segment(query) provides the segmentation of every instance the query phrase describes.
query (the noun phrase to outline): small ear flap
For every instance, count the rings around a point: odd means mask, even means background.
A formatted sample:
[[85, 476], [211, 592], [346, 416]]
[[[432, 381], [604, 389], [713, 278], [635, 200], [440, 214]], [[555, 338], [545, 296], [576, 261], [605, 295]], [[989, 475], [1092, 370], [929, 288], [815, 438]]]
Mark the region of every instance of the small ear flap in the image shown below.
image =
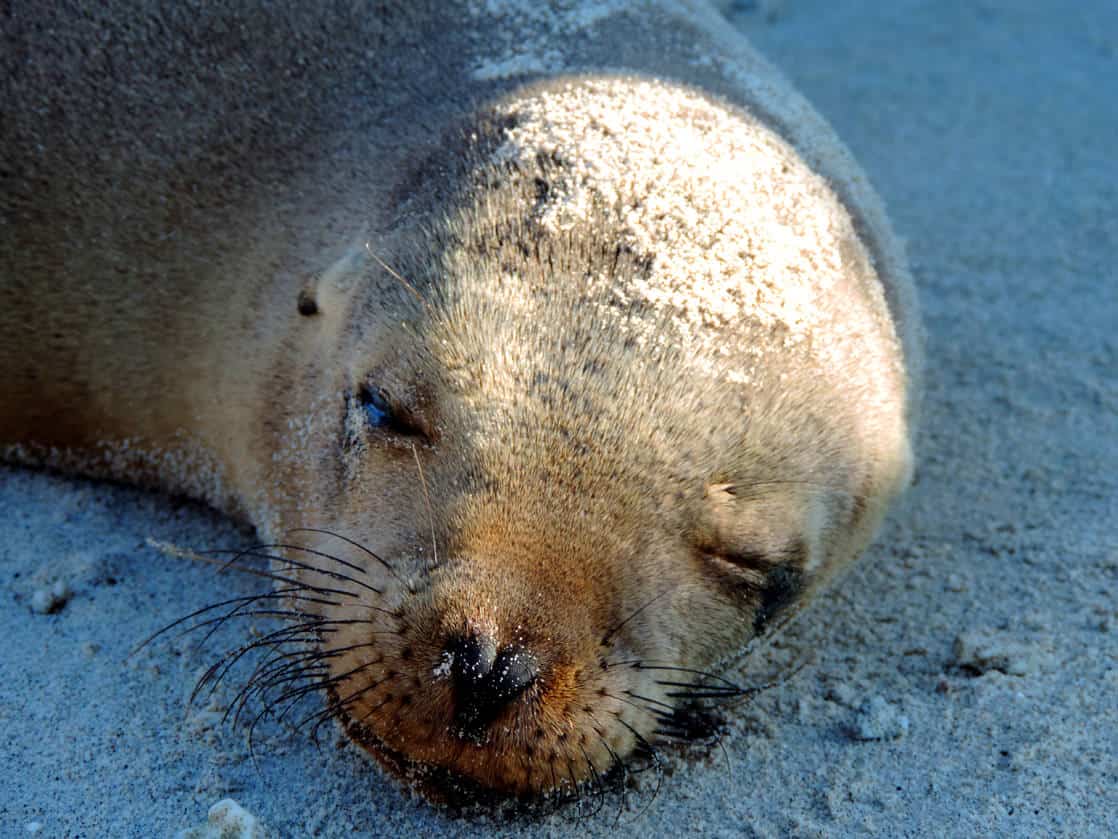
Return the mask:
[[299, 314], [305, 317], [313, 316], [318, 314], [319, 310], [316, 297], [318, 275], [312, 275], [304, 281], [304, 286], [300, 291], [297, 300], [297, 307]]
[[710, 483], [704, 489], [704, 497], [708, 498], [728, 500], [728, 497], [736, 495], [736, 486], [731, 483]]
[[308, 276], [299, 292], [297, 299], [297, 309], [300, 315], [307, 317], [319, 315], [332, 316], [343, 310], [345, 302], [358, 284], [357, 280], [367, 259], [366, 249], [361, 242], [353, 245], [338, 259], [323, 271]]

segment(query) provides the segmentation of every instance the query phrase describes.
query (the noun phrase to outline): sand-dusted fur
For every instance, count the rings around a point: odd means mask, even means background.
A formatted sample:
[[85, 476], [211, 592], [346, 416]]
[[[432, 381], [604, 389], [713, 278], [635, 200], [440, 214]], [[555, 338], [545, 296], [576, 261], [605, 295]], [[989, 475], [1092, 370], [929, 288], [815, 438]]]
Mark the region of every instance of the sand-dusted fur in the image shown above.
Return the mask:
[[864, 177], [820, 118], [701, 3], [576, 4], [562, 12], [540, 3], [491, 0], [487, 3], [209, 4], [203, 14], [152, 1], [81, 15], [73, 7], [15, 3], [4, 27], [0, 168], [4, 246], [0, 255], [0, 442], [11, 459], [182, 490], [253, 522], [267, 541], [299, 545], [276, 553], [280, 590], [317, 640], [305, 677], [327, 689], [330, 715], [385, 764], [443, 796], [452, 777], [503, 793], [534, 795], [592, 780], [656, 740], [691, 693], [714, 690], [708, 672], [863, 549], [908, 475], [920, 347], [910, 284], [901, 252]]

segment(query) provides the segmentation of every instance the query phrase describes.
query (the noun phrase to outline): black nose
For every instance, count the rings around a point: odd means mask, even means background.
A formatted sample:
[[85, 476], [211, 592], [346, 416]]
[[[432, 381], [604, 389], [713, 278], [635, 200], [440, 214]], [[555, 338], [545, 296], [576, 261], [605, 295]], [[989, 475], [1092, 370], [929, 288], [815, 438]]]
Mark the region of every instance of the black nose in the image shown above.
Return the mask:
[[489, 636], [473, 634], [454, 638], [445, 647], [451, 657], [451, 672], [454, 688], [454, 732], [456, 736], [477, 743], [483, 742], [489, 725], [503, 709], [535, 681], [539, 673], [537, 660], [525, 647], [510, 645], [498, 650], [495, 641]]

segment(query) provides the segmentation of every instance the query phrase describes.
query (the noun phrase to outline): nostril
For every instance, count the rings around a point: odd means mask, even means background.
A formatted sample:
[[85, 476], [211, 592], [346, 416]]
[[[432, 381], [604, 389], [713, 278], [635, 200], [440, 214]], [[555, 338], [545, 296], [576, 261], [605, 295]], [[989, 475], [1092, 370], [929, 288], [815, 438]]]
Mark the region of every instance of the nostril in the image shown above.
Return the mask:
[[535, 681], [539, 673], [538, 662], [532, 654], [522, 647], [512, 646], [504, 649], [499, 653], [491, 669], [489, 678], [490, 684], [489, 688], [495, 699], [506, 702], [518, 696]]
[[513, 645], [498, 650], [493, 639], [483, 635], [457, 637], [447, 644], [446, 649], [451, 655], [451, 672], [455, 695], [454, 733], [464, 739], [481, 742], [489, 725], [503, 709], [535, 682], [539, 675], [539, 666], [536, 657], [524, 647]]
[[481, 684], [490, 672], [496, 657], [496, 643], [491, 637], [484, 635], [470, 635], [453, 638], [445, 648], [451, 655], [451, 674], [457, 690], [470, 690], [473, 686]]

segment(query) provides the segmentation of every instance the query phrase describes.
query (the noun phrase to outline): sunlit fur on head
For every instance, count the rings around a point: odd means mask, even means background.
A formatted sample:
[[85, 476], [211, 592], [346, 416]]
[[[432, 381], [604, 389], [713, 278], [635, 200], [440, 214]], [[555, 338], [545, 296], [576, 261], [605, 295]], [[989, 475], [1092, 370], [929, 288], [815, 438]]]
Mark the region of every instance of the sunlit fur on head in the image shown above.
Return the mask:
[[[721, 663], [796, 609], [819, 584], [864, 547], [910, 470], [909, 441], [919, 334], [902, 252], [866, 179], [820, 117], [703, 3], [533, 3], [317, 3], [211, 1], [203, 14], [183, 14], [179, 4], [10, 4], [0, 36], [17, 72], [0, 73], [0, 214], [10, 247], [0, 248], [0, 458], [189, 494], [253, 525], [269, 543], [231, 558], [269, 560], [274, 590], [198, 612], [205, 633], [229, 619], [263, 612], [290, 622], [221, 658], [202, 686], [220, 683], [243, 655], [262, 654], [233, 706], [257, 698], [282, 717], [299, 697], [325, 691], [329, 704], [304, 722], [312, 729], [336, 719], [387, 766], [445, 797], [458, 783], [524, 798], [581, 791], [655, 756], [658, 742], [696, 728], [692, 704], [743, 695], [719, 675]], [[677, 82], [564, 72], [617, 65], [723, 92], [741, 108]]]
[[[903, 374], [895, 361], [897, 344], [867, 256], [841, 203], [786, 147], [755, 120], [686, 90], [648, 82], [577, 80], [500, 104], [451, 137], [442, 151], [420, 160], [395, 197], [399, 225], [369, 249], [357, 279], [323, 283], [324, 320], [335, 317], [328, 351], [349, 361], [333, 373], [338, 397], [315, 414], [311, 462], [334, 459], [332, 473], [307, 468], [306, 440], [286, 451], [286, 465], [313, 486], [301, 508], [328, 511], [329, 530], [353, 538], [385, 564], [325, 536], [304, 538], [304, 545], [360, 564], [378, 591], [307, 607], [333, 623], [324, 642], [332, 715], [387, 765], [401, 773], [463, 779], [499, 793], [526, 796], [579, 787], [673, 732], [673, 722], [691, 701], [729, 695], [710, 673], [862, 548], [908, 472]], [[639, 209], [653, 198], [636, 171], [609, 172], [570, 155], [549, 133], [581, 129], [578, 115], [601, 102], [631, 106], [669, 131], [674, 121], [700, 133], [680, 154], [742, 154], [758, 178], [779, 172], [778, 194], [803, 203], [773, 214], [733, 205], [720, 209], [720, 231], [704, 229], [704, 200], [736, 193], [683, 182], [660, 186], [695, 193], [693, 201], [661, 205], [682, 219], [651, 242], [637, 234], [661, 220]], [[527, 650], [538, 676], [477, 736], [457, 732], [454, 645], [462, 637], [482, 638], [496, 649]], [[384, 389], [423, 433], [412, 439], [369, 431], [352, 397], [364, 385]], [[660, 155], [608, 129], [595, 136], [607, 154]], [[671, 237], [708, 235], [701, 283], [672, 252], [696, 253], [693, 243]], [[779, 259], [798, 298], [782, 301], [770, 267]], [[771, 201], [771, 186], [759, 181], [741, 193], [741, 201]], [[277, 530], [316, 520], [302, 515], [276, 519]], [[758, 217], [773, 230], [747, 228]], [[745, 243], [735, 259], [730, 237]]]

